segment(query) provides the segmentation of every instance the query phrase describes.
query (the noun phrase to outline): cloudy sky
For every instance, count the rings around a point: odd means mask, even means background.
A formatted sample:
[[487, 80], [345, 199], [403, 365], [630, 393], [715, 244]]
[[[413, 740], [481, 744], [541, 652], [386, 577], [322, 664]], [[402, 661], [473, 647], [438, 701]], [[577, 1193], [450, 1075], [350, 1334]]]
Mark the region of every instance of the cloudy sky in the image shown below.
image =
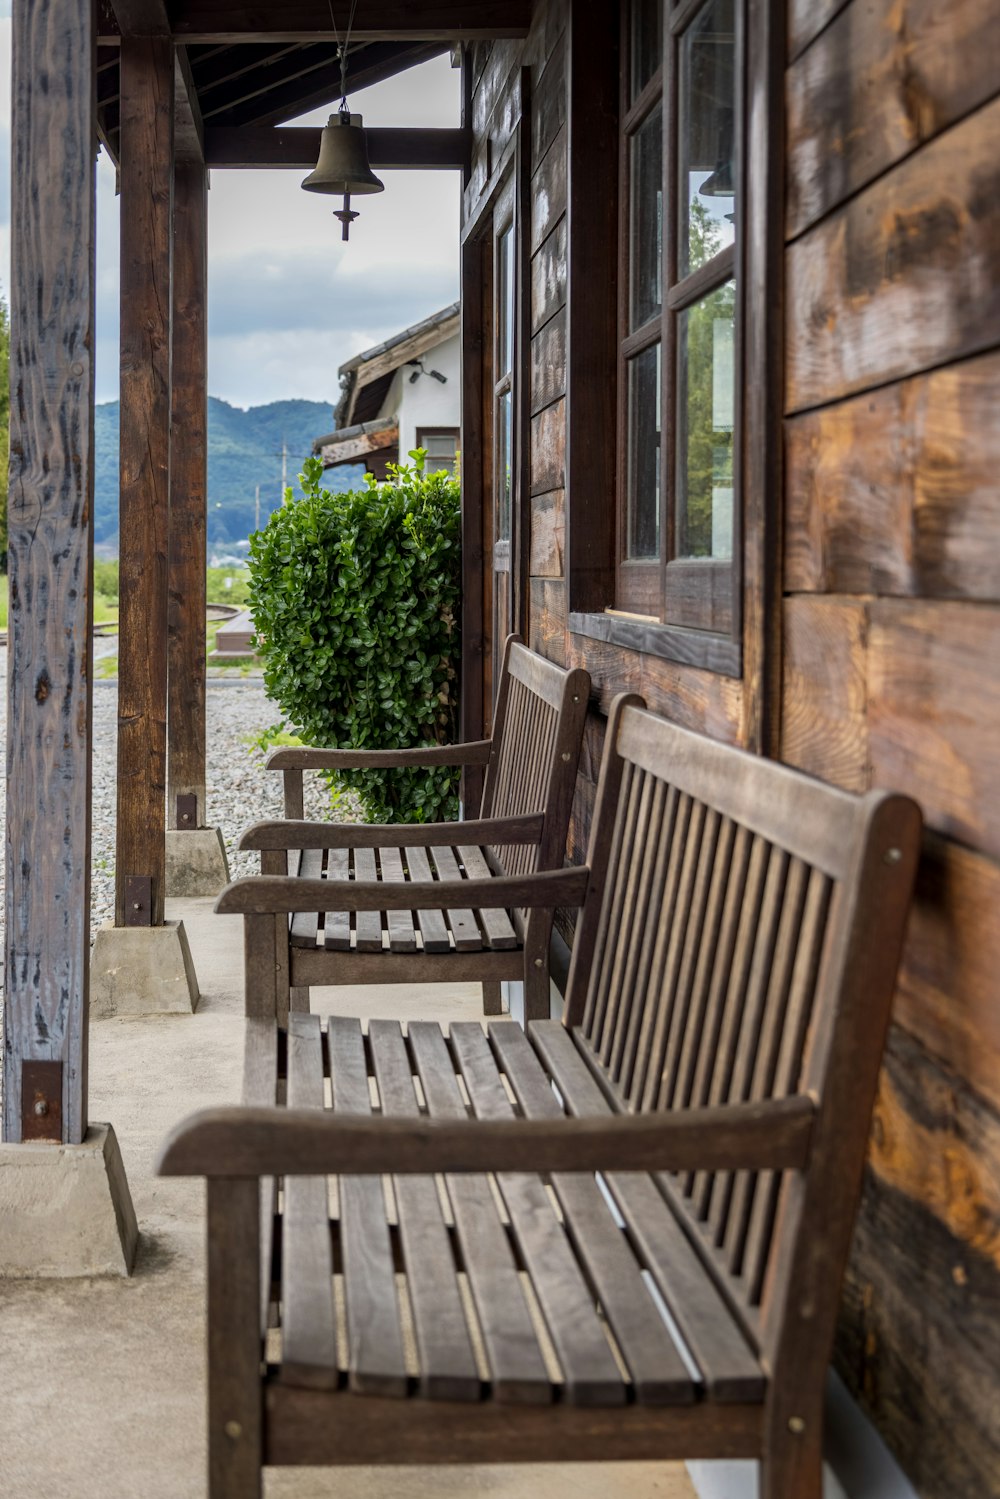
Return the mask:
[[[209, 392], [241, 407], [295, 396], [334, 403], [338, 392], [337, 365], [458, 298], [459, 172], [384, 172], [385, 192], [357, 201], [361, 214], [345, 246], [330, 208], [340, 203], [300, 191], [301, 172], [212, 172], [209, 200]], [[366, 125], [458, 125], [460, 113], [460, 75], [445, 56], [362, 92], [348, 95], [353, 110], [363, 112]], [[114, 170], [102, 152], [98, 167], [97, 400], [118, 398], [118, 211]], [[10, 49], [10, 0], [0, 0], [0, 281], [5, 297], [9, 287], [10, 231], [9, 185]], [[302, 116], [296, 123], [325, 124], [327, 110]]]

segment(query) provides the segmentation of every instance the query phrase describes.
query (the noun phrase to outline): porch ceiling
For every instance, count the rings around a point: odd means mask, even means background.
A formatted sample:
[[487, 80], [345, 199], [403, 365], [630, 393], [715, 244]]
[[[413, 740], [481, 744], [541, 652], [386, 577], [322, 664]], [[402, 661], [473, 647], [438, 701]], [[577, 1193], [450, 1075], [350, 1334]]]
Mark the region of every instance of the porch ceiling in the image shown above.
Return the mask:
[[[102, 141], [117, 162], [120, 112], [119, 51], [121, 35], [172, 36], [177, 44], [192, 111], [199, 124], [214, 129], [280, 125], [311, 109], [334, 103], [339, 96], [340, 74], [336, 58], [329, 0], [288, 0], [282, 4], [244, 4], [231, 0], [99, 0], [97, 78], [98, 121]], [[354, 92], [448, 51], [457, 42], [478, 38], [524, 36], [530, 22], [531, 0], [366, 0], [362, 28], [355, 27], [349, 52], [349, 84]], [[333, 14], [346, 24], [348, 3], [334, 3]]]

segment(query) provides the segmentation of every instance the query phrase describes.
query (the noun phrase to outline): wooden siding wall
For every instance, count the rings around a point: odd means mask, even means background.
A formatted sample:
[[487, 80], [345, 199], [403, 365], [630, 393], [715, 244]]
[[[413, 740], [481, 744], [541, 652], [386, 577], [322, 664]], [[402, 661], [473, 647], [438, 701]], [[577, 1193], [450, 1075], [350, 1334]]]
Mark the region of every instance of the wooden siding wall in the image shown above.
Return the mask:
[[[785, 447], [780, 751], [783, 759], [844, 787], [891, 786], [912, 793], [923, 806], [928, 832], [876, 1117], [870, 1162], [838, 1337], [837, 1364], [926, 1499], [977, 1499], [1000, 1495], [1000, 535], [1000, 12], [990, 0], [788, 0]], [[584, 746], [568, 852], [582, 859], [591, 817], [607, 707], [615, 691], [639, 690], [654, 710], [712, 737], [742, 742], [747, 720], [742, 683], [568, 634], [566, 588], [566, 339], [568, 126], [566, 116], [566, 0], [543, 0], [527, 41], [476, 49], [472, 73], [475, 161], [466, 209], [482, 194], [517, 117], [519, 67], [531, 67], [531, 349], [529, 641], [547, 657], [591, 670], [597, 695]]]
[[882, 1430], [921, 1494], [946, 1499], [1000, 1494], [1000, 800], [1000, 74], [1000, 9], [990, 0], [853, 0], [844, 6], [789, 0], [790, 62], [787, 73], [786, 352], [783, 759], [845, 787], [894, 786], [920, 801], [929, 830], [877, 1109], [868, 1174], [838, 1340], [837, 1366]]

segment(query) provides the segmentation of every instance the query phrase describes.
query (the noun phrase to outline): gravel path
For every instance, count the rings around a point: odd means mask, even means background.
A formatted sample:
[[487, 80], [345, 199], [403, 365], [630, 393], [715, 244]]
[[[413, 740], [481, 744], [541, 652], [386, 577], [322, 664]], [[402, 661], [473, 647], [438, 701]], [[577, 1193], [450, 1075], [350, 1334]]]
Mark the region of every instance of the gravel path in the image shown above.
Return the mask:
[[[210, 679], [207, 684], [208, 786], [208, 825], [222, 827], [232, 877], [259, 872], [259, 855], [237, 853], [234, 843], [248, 822], [283, 815], [282, 776], [262, 770], [264, 755], [249, 742], [281, 717], [278, 709], [266, 696], [261, 678], [234, 677]], [[103, 922], [113, 919], [117, 752], [117, 680], [112, 679], [94, 682], [92, 860], [92, 935]], [[305, 808], [306, 818], [330, 818], [327, 787], [316, 776], [306, 775]], [[6, 732], [6, 694], [0, 690], [0, 736]], [[6, 648], [0, 649], [0, 683], [6, 683]], [[4, 868], [0, 859], [0, 919], [2, 923]]]

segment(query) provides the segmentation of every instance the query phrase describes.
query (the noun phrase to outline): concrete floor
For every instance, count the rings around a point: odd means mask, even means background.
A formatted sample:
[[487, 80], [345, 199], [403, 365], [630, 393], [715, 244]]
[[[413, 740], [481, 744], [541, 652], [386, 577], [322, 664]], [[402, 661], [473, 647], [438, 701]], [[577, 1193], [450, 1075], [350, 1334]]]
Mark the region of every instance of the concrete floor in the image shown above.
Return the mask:
[[[239, 1101], [242, 1049], [242, 942], [239, 918], [213, 916], [210, 899], [169, 902], [168, 916], [184, 919], [203, 996], [196, 1015], [96, 1021], [91, 1030], [90, 1118], [113, 1123], [120, 1145], [142, 1236], [133, 1278], [0, 1283], [0, 1497], [9, 1499], [203, 1499], [205, 1487], [203, 1183], [153, 1176], [154, 1155], [169, 1127], [200, 1106]], [[299, 1469], [268, 1473], [267, 1499], [444, 1499], [449, 1496], [533, 1499], [695, 1499], [684, 1467], [664, 1463], [475, 1468]], [[314, 1007], [325, 1013], [414, 1015], [445, 1021], [480, 1015], [477, 985], [314, 991]]]

